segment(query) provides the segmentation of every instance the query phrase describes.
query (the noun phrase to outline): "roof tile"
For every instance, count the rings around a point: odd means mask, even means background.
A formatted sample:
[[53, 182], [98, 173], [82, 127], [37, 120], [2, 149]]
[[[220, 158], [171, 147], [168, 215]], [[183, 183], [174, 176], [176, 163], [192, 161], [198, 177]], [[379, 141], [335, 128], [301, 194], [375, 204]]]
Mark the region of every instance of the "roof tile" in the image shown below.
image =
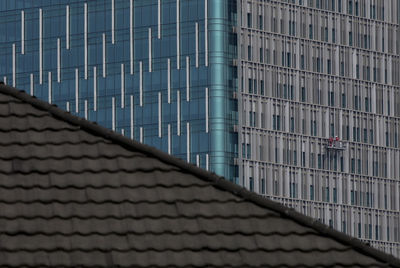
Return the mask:
[[53, 267], [108, 267], [112, 266], [135, 267], [307, 267], [397, 266], [399, 262], [387, 256], [273, 202], [259, 197], [212, 174], [189, 165], [144, 145], [139, 144], [65, 112], [6, 86], [0, 86], [0, 266]]

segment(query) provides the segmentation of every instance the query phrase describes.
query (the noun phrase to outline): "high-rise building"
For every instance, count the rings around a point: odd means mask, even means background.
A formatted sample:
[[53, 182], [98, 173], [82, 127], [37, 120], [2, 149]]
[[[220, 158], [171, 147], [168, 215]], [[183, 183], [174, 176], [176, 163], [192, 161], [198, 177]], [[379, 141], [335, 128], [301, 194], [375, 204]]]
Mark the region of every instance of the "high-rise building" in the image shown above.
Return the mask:
[[295, 208], [303, 213], [318, 219], [330, 226], [365, 241], [378, 248], [400, 257], [399, 193], [400, 165], [399, 135], [400, 131], [400, 63], [399, 59], [400, 49], [400, 1], [359, 0], [353, 1], [330, 0], [256, 1], [240, 0], [239, 63], [239, 148], [240, 177], [246, 187]]
[[127, 136], [156, 147], [223, 176], [267, 197], [281, 202], [334, 228], [361, 239], [389, 253], [400, 256], [400, 138], [400, 43], [400, 2], [396, 0], [293, 0], [289, 1], [245, 0], [52, 0], [30, 1], [2, 0], [0, 4], [0, 76], [5, 82]]
[[236, 115], [232, 98], [236, 83], [232, 59], [237, 57], [236, 40], [230, 39], [229, 33], [234, 25], [235, 18], [231, 16], [236, 7], [226, 0], [205, 1], [201, 0], [100, 0], [91, 1], [75, 0], [52, 0], [30, 1], [1, 0], [0, 5], [0, 75], [7, 84], [29, 91], [33, 95], [62, 107], [80, 116], [99, 123], [122, 134], [158, 148], [229, 178], [234, 177], [234, 151], [238, 139], [233, 130]]

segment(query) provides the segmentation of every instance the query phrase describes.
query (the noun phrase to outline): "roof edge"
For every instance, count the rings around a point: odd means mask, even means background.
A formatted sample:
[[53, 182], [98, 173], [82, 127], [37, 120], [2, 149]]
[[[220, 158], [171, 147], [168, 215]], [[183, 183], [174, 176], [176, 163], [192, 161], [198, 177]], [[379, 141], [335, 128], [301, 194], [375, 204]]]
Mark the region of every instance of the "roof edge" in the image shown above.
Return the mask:
[[172, 156], [155, 148], [130, 139], [88, 120], [76, 116], [59, 108], [55, 105], [45, 102], [29, 95], [23, 90], [20, 91], [10, 86], [5, 85], [0, 82], [0, 93], [12, 96], [33, 106], [41, 110], [47, 111], [55, 117], [71, 124], [78, 126], [82, 129], [94, 135], [99, 136], [114, 142], [123, 147], [130, 150], [136, 150], [147, 155], [154, 157], [161, 161], [175, 166], [202, 179], [211, 183], [218, 188], [239, 196], [260, 206], [274, 211], [301, 224], [311, 228], [323, 235], [350, 246], [359, 252], [396, 267], [400, 267], [400, 260], [384, 252], [371, 247], [360, 240], [338, 231], [337, 231], [318, 221], [300, 213], [279, 203], [263, 197], [229, 181], [211, 172], [201, 169], [178, 158]]

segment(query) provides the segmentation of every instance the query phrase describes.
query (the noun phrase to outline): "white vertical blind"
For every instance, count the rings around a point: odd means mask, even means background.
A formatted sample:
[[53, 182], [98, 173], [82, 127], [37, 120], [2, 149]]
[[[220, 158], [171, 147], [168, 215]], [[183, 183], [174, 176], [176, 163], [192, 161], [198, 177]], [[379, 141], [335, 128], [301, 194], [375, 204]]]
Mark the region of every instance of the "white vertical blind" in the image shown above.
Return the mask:
[[171, 61], [168, 57], [168, 61], [167, 76], [167, 81], [168, 97], [168, 103], [171, 103]]
[[112, 130], [115, 131], [116, 129], [116, 118], [115, 118], [116, 116], [115, 97], [112, 97]]
[[16, 46], [15, 42], [12, 46], [12, 86], [15, 87], [16, 87]]
[[61, 81], [61, 41], [59, 37], [57, 40], [57, 82], [60, 83]]
[[121, 108], [125, 108], [125, 79], [124, 64], [121, 64]]
[[152, 30], [150, 27], [148, 30], [148, 55], [149, 59], [148, 57], [149, 65], [149, 72], [152, 72]]
[[190, 124], [188, 121], [186, 124], [187, 140], [187, 162], [190, 162]]
[[162, 135], [162, 96], [161, 92], [158, 92], [158, 135], [161, 139]]
[[102, 53], [103, 59], [103, 76], [105, 79], [106, 75], [106, 35], [107, 34], [103, 33], [102, 38], [103, 43], [103, 47], [102, 47], [103, 49]]
[[66, 49], [69, 50], [70, 48], [70, 8], [68, 4], [66, 7]]
[[78, 113], [79, 111], [79, 71], [77, 67], [75, 70], [75, 112]]
[[30, 77], [30, 95], [33, 96], [34, 94], [34, 76], [31, 72]]
[[177, 94], [177, 135], [180, 136], [180, 123], [181, 125], [180, 119], [181, 121], [180, 116], [180, 109], [181, 111], [180, 102], [180, 92], [178, 89]]
[[134, 139], [134, 99], [133, 95], [130, 95], [130, 131], [131, 139]]
[[94, 95], [93, 107], [94, 111], [97, 111], [97, 68], [95, 65], [93, 68], [93, 97]]
[[21, 12], [21, 54], [25, 54], [25, 14], [23, 9]]
[[39, 83], [42, 84], [43, 82], [43, 45], [42, 41], [43, 37], [43, 24], [42, 9], [39, 9]]
[[161, 0], [158, 0], [158, 39], [161, 39]]
[[84, 3], [84, 79], [87, 80], [88, 78], [88, 8], [87, 3]]
[[189, 102], [190, 100], [190, 59], [188, 55], [186, 58], [186, 101]]
[[139, 95], [140, 95], [139, 98], [140, 105], [142, 108], [143, 104], [143, 64], [141, 61], [139, 64], [140, 73], [139, 76], [139, 92], [140, 90]]
[[48, 101], [51, 105], [52, 101], [52, 73], [50, 72], [48, 72]]
[[176, 0], [176, 29], [177, 35], [176, 33], [177, 47], [177, 69], [180, 69], [180, 0]]
[[111, 28], [112, 40], [112, 44], [116, 43], [115, 42], [115, 0], [111, 0]]
[[134, 71], [134, 50], [133, 37], [134, 39], [133, 33], [134, 35], [133, 28], [134, 28], [133, 21], [133, 0], [130, 0], [130, 74], [133, 75]]

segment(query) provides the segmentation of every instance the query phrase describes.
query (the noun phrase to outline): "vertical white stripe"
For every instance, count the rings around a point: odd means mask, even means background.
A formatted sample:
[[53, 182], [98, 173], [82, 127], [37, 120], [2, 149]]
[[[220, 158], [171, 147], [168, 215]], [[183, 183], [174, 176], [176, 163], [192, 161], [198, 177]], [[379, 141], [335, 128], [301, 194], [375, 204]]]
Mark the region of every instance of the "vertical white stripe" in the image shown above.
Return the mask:
[[177, 47], [177, 69], [180, 69], [180, 0], [176, 0], [176, 29], [177, 35], [176, 33]]
[[115, 103], [115, 97], [112, 97], [112, 130], [115, 131], [116, 129], [116, 124], [115, 120], [116, 114], [115, 108], [116, 110]]
[[134, 100], [133, 95], [130, 95], [130, 126], [131, 138], [133, 141], [134, 137]]
[[93, 91], [94, 99], [93, 103], [94, 107], [94, 111], [97, 111], [97, 68], [95, 65], [93, 68]]
[[140, 73], [139, 78], [139, 92], [140, 90], [139, 95], [140, 93], [139, 97], [139, 101], [141, 108], [143, 105], [143, 65], [141, 61], [139, 64]]
[[57, 82], [60, 83], [61, 81], [61, 41], [59, 37], [57, 40]]
[[16, 87], [16, 46], [15, 42], [12, 46], [12, 86], [15, 87]]
[[196, 156], [196, 166], [199, 167], [200, 167], [200, 157], [198, 153]]
[[50, 72], [48, 72], [48, 101], [51, 105], [52, 101], [52, 73]]
[[196, 56], [195, 60], [196, 68], [200, 67], [199, 66], [199, 25], [197, 21], [195, 24], [195, 54]]
[[140, 127], [140, 134], [139, 132], [140, 136], [139, 139], [141, 144], [142, 143], [143, 143], [144, 138], [143, 140], [144, 136], [143, 138], [143, 127]]
[[121, 64], [121, 108], [125, 108], [125, 79], [124, 68], [124, 64]]
[[186, 125], [187, 139], [187, 162], [190, 162], [190, 124], [188, 121]]
[[21, 54], [25, 54], [25, 14], [23, 10], [21, 12]]
[[130, 0], [130, 74], [133, 75], [134, 71], [134, 52], [133, 35], [133, 0]]
[[39, 9], [39, 84], [42, 84], [43, 82], [43, 49], [42, 45], [43, 31], [43, 22], [42, 13], [42, 9]]
[[111, 28], [112, 40], [112, 44], [116, 43], [115, 42], [115, 0], [111, 0]]
[[206, 116], [205, 114], [206, 118], [206, 133], [210, 132], [209, 131], [209, 90], [207, 87], [205, 90], [205, 110]]
[[161, 0], [158, 0], [158, 39], [161, 39]]
[[172, 102], [171, 101], [171, 61], [168, 57], [168, 63], [167, 76], [168, 84], [167, 82], [168, 88], [168, 103]]
[[86, 121], [88, 118], [88, 100], [85, 100], [84, 103], [84, 114]]
[[209, 154], [206, 154], [206, 170], [209, 170]]
[[84, 79], [87, 80], [88, 78], [88, 10], [87, 3], [84, 3]]
[[158, 135], [161, 139], [162, 135], [162, 97], [161, 92], [158, 92]]
[[177, 135], [180, 136], [180, 122], [181, 124], [180, 119], [180, 92], [178, 89], [177, 94]]
[[75, 112], [78, 113], [79, 111], [79, 71], [76, 67], [75, 72]]
[[7, 84], [7, 78], [8, 77], [4, 76], [3, 81], [6, 86]]
[[68, 100], [66, 103], [66, 111], [69, 112], [70, 112], [70, 103]]
[[66, 49], [69, 50], [70, 48], [70, 8], [68, 4], [66, 7]]
[[152, 72], [152, 30], [150, 27], [148, 30], [148, 54], [149, 60], [148, 58], [149, 62], [149, 72]]
[[171, 154], [171, 126], [172, 125], [168, 124], [168, 154]]
[[34, 76], [31, 72], [30, 77], [30, 95], [33, 96], [34, 94]]
[[208, 0], [205, 0], [205, 66], [208, 66]]
[[122, 128], [121, 131], [121, 135], [124, 136], [125, 136], [125, 129]]
[[189, 102], [190, 100], [190, 59], [187, 55], [186, 60], [186, 101]]
[[103, 48], [102, 54], [103, 58], [103, 76], [105, 79], [106, 75], [106, 35], [107, 34], [103, 33], [102, 38], [103, 44], [102, 48]]

